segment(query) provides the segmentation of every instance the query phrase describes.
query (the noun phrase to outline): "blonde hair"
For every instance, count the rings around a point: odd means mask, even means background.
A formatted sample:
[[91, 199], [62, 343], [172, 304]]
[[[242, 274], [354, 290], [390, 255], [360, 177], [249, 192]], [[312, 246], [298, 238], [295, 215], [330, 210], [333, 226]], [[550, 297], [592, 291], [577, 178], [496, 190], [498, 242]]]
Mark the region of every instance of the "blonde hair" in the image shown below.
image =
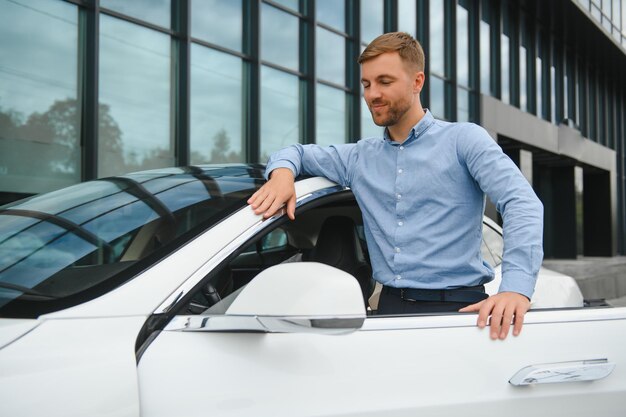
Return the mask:
[[384, 53], [391, 52], [398, 52], [403, 62], [409, 65], [419, 71], [424, 71], [425, 63], [425, 56], [422, 48], [419, 42], [413, 38], [410, 34], [403, 32], [391, 32], [379, 36], [369, 44], [359, 57], [357, 62], [361, 64], [366, 61], [374, 58]]

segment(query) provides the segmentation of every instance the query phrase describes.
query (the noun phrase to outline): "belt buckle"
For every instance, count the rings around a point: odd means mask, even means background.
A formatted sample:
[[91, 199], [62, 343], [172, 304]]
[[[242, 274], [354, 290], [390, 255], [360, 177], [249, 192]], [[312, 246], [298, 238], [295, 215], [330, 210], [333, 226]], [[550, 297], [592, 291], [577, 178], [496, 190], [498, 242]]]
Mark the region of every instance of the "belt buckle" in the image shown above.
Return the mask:
[[417, 302], [417, 300], [406, 297], [405, 296], [405, 289], [401, 288], [400, 291], [400, 295], [402, 300], [405, 301], [413, 302]]

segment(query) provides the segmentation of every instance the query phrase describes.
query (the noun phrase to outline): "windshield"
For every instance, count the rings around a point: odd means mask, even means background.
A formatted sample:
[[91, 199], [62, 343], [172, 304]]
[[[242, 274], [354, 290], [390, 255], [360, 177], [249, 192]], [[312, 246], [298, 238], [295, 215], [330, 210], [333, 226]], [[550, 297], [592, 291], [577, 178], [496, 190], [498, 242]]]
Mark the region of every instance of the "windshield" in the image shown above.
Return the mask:
[[142, 172], [88, 182], [0, 207], [0, 317], [33, 317], [80, 303], [98, 296], [116, 287], [246, 204], [246, 200], [263, 182], [261, 166], [237, 165], [233, 166], [176, 168]]

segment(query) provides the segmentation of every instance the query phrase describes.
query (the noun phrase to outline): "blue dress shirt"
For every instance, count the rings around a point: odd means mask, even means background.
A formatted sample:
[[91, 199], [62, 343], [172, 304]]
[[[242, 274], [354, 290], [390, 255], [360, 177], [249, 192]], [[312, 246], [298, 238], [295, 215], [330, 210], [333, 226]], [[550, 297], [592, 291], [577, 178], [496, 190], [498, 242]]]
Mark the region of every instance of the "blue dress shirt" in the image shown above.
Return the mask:
[[394, 142], [389, 137], [361, 139], [357, 144], [345, 144], [323, 147], [316, 145], [293, 145], [272, 155], [267, 165], [266, 176], [274, 169], [284, 167], [291, 169], [295, 175], [306, 174], [325, 177], [352, 190], [363, 214], [364, 228], [375, 280], [385, 285], [400, 288], [449, 289], [483, 284], [494, 279], [494, 270], [481, 258], [482, 220], [486, 193], [503, 217], [504, 250], [502, 267], [503, 279], [499, 290], [516, 292], [531, 298], [542, 259], [543, 206], [519, 170], [483, 128], [471, 123], [452, 123], [436, 120], [428, 110], [403, 143]]

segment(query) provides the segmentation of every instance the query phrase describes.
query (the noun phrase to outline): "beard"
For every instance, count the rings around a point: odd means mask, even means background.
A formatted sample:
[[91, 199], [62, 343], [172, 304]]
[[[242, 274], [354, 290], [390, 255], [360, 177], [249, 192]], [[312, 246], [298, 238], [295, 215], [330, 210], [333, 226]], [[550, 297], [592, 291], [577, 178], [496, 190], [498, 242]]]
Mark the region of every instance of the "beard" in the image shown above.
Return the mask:
[[[381, 101], [374, 101], [368, 105], [373, 120], [376, 125], [383, 127], [393, 126], [398, 123], [401, 118], [407, 113], [411, 106], [408, 100], [403, 99], [394, 103]], [[382, 112], [378, 112], [372, 109], [373, 106], [378, 104], [387, 104], [386, 113]]]

